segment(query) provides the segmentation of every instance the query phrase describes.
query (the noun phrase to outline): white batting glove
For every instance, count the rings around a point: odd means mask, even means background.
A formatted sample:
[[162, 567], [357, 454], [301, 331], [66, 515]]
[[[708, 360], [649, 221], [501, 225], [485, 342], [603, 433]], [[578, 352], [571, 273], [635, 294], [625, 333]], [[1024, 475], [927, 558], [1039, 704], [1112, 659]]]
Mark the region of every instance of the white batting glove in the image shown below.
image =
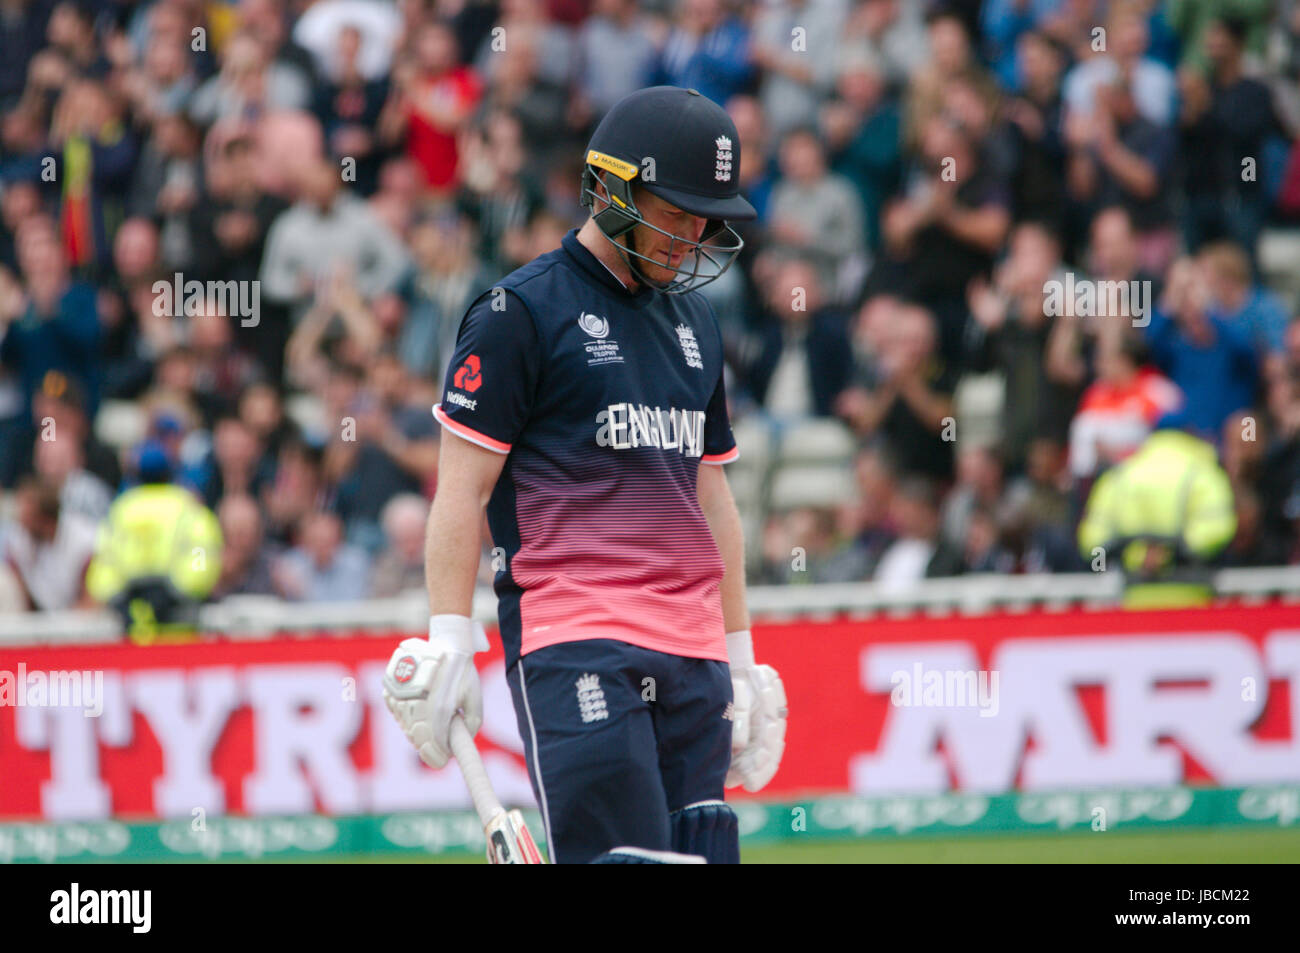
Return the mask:
[[429, 639], [410, 638], [402, 641], [391, 657], [383, 677], [383, 694], [385, 702], [424, 762], [434, 768], [442, 768], [451, 756], [449, 735], [452, 718], [459, 710], [471, 735], [476, 733], [482, 722], [482, 703], [480, 682], [473, 660], [473, 653], [489, 649], [486, 634], [481, 624], [467, 617], [450, 614], [431, 616]]
[[778, 769], [784, 749], [787, 714], [787, 702], [783, 683], [773, 667], [755, 664], [750, 631], [746, 630], [726, 634], [734, 694], [734, 711], [732, 760], [724, 785], [731, 787], [743, 784], [746, 790], [755, 792], [763, 788], [772, 778]]

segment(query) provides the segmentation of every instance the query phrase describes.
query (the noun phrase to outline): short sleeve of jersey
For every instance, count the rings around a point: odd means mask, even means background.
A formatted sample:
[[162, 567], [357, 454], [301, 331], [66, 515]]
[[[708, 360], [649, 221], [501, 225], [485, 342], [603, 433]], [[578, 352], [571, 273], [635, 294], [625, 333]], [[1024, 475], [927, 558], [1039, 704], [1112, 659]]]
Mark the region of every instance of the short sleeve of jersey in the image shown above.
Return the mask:
[[700, 463], [718, 465], [732, 462], [740, 456], [731, 428], [727, 407], [724, 378], [725, 374], [720, 371], [717, 383], [706, 410], [704, 434], [704, 451]]
[[[432, 409], [435, 417], [442, 426], [470, 442], [499, 453], [508, 454], [532, 409], [541, 363], [540, 342], [533, 319], [521, 299], [507, 291], [504, 295], [486, 294], [473, 303], [461, 323], [453, 356], [448, 365], [441, 402]], [[498, 311], [493, 308], [494, 302], [502, 302]]]

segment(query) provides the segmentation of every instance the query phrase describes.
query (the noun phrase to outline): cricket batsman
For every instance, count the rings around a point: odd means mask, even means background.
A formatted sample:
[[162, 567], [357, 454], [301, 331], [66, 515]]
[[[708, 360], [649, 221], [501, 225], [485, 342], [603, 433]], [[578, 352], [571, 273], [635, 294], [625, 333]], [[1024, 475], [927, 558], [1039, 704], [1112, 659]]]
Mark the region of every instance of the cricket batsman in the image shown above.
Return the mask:
[[723, 799], [724, 785], [759, 790], [774, 776], [784, 749], [786, 698], [777, 672], [755, 662], [745, 597], [741, 522], [721, 466], [738, 457], [725, 402], [721, 335], [711, 305], [695, 290], [723, 273], [744, 245], [727, 220], [754, 219], [756, 212], [737, 190], [740, 145], [735, 125], [721, 107], [694, 90], [663, 86], [638, 90], [615, 105], [596, 128], [586, 153], [580, 196], [592, 215], [554, 249], [511, 273], [466, 310], [435, 416], [443, 427], [438, 484], [428, 523], [426, 569], [432, 614], [428, 639], [407, 639], [395, 651], [384, 678], [386, 702], [425, 762], [436, 769], [448, 762], [450, 719], [459, 711], [472, 734], [482, 722], [481, 692], [472, 655], [489, 647], [482, 626], [470, 618], [484, 507], [494, 544], [506, 553], [495, 581], [507, 676], [552, 863], [739, 862], [737, 817]]

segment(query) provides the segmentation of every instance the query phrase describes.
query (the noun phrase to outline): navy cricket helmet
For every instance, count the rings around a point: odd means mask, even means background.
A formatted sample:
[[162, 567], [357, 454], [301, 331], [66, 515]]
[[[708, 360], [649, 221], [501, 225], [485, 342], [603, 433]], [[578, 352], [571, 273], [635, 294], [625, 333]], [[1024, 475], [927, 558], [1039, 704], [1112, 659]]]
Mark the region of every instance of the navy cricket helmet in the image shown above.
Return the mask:
[[[639, 281], [664, 293], [677, 294], [696, 289], [718, 278], [733, 262], [745, 243], [726, 221], [755, 219], [756, 211], [739, 192], [740, 143], [735, 124], [723, 108], [693, 89], [658, 85], [633, 92], [614, 105], [597, 126], [586, 151], [580, 199], [583, 206], [592, 209], [596, 223]], [[633, 182], [677, 208], [708, 220], [698, 241], [677, 236], [645, 220], [634, 202]], [[639, 223], [671, 239], [668, 262], [646, 256], [635, 249], [632, 231]], [[677, 275], [667, 283], [648, 279], [638, 263], [650, 262]], [[668, 264], [681, 245], [685, 250], [679, 265]], [[605, 195], [596, 193], [597, 182], [604, 187]]]

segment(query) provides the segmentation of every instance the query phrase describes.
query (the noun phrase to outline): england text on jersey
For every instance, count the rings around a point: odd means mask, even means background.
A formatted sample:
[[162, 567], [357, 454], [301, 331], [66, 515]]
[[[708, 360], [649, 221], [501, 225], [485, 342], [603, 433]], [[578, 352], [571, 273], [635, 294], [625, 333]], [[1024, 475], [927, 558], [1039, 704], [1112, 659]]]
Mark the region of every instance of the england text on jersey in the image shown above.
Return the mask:
[[705, 413], [701, 411], [680, 410], [673, 408], [648, 407], [644, 404], [616, 403], [596, 414], [596, 443], [600, 446], [621, 450], [650, 447], [668, 450], [672, 449], [691, 457], [701, 457], [703, 452]]

